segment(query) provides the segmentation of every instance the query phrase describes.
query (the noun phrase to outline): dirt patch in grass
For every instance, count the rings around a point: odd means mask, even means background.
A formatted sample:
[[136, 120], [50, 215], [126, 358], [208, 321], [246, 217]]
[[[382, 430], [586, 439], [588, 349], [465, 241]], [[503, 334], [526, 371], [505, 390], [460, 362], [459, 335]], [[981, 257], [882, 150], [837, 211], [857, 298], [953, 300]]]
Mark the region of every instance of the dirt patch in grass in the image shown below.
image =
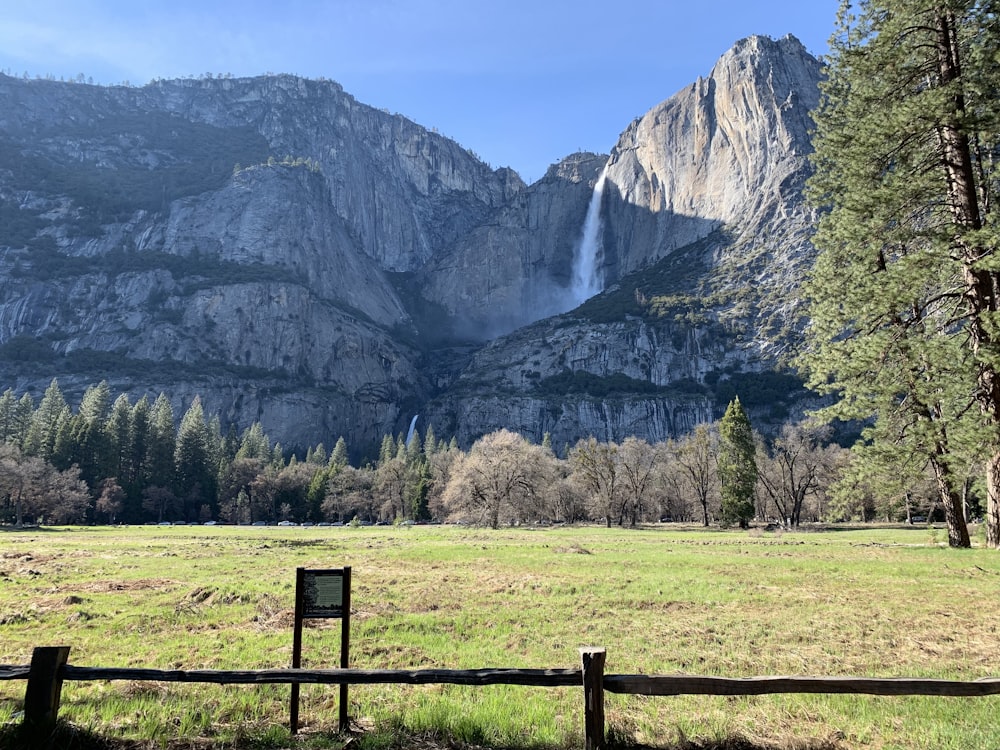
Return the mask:
[[177, 582], [169, 579], [139, 579], [128, 581], [105, 581], [95, 582], [83, 585], [77, 585], [62, 587], [67, 589], [71, 588], [79, 590], [95, 592], [114, 592], [148, 590], [165, 590], [178, 584]]

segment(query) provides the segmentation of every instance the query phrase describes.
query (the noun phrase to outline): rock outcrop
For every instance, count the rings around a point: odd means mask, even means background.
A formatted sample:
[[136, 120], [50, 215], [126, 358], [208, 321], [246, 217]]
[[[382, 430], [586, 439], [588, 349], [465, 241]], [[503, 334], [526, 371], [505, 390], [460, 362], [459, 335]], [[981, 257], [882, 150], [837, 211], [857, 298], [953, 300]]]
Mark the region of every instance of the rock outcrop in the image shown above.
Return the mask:
[[[751, 37], [724, 54], [711, 73], [630, 124], [608, 155], [574, 154], [529, 187], [510, 169], [491, 169], [468, 150], [406, 119], [362, 105], [333, 82], [284, 77], [157, 81], [139, 89], [0, 78], [0, 383], [40, 393], [54, 375], [70, 396], [102, 378], [129, 394], [166, 392], [180, 411], [195, 396], [239, 429], [259, 419], [271, 436], [292, 448], [347, 437], [357, 457], [421, 412], [440, 436], [455, 434], [464, 445], [500, 426], [568, 443], [588, 434], [617, 440], [634, 433], [658, 441], [715, 416], [731, 382], [774, 367], [781, 349], [795, 339], [798, 283], [811, 260], [811, 216], [801, 196], [807, 168], [809, 111], [817, 101], [820, 66], [796, 40]], [[595, 182], [606, 166], [600, 265], [609, 288], [574, 311], [569, 289], [574, 255]]]

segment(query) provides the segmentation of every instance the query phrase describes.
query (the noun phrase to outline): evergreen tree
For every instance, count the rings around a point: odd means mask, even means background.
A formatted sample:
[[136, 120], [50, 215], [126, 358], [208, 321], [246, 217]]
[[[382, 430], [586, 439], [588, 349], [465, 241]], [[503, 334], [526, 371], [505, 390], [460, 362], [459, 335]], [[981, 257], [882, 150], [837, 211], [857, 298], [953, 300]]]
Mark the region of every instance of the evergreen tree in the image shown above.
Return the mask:
[[0, 443], [12, 442], [16, 432], [16, 400], [12, 389], [8, 388], [0, 397]]
[[154, 402], [151, 412], [148, 442], [146, 486], [154, 486], [174, 490], [176, 477], [175, 468], [176, 437], [173, 408], [165, 395], [161, 393]]
[[174, 459], [178, 490], [177, 495], [184, 505], [183, 516], [186, 519], [203, 504], [216, 505], [217, 464], [213, 459], [213, 449], [209, 425], [205, 420], [203, 408], [199, 397], [195, 397], [191, 405], [185, 413], [178, 428]]
[[985, 456], [987, 493], [987, 543], [1000, 546], [1000, 337], [998, 321], [1000, 282], [996, 232], [990, 220], [1000, 119], [998, 106], [1000, 31], [993, 3], [976, 0], [866, 0], [855, 7], [845, 0], [841, 5], [837, 32], [832, 39], [822, 103], [814, 117], [817, 127], [810, 199], [824, 212], [814, 242], [820, 252], [808, 290], [810, 305], [809, 349], [802, 361], [815, 389], [841, 397], [828, 416], [877, 419], [865, 439], [882, 447], [867, 454], [901, 462], [916, 452], [933, 471], [949, 525], [949, 543], [968, 547], [960, 490], [967, 466], [976, 454]]
[[544, 449], [553, 453], [553, 449], [551, 433], [546, 431], [543, 435], [541, 446]]
[[118, 480], [119, 488], [123, 487], [128, 481], [130, 473], [132, 415], [132, 407], [126, 395], [121, 393], [113, 403], [106, 427], [106, 432], [111, 444], [111, 454], [113, 461], [111, 476]]
[[378, 460], [378, 465], [380, 466], [385, 464], [392, 460], [396, 454], [396, 444], [392, 436], [388, 434], [383, 437], [380, 448]]
[[414, 467], [407, 489], [407, 497], [410, 507], [409, 517], [417, 521], [425, 521], [430, 519], [428, 502], [431, 480], [430, 464], [426, 461], [421, 459]]
[[415, 432], [405, 447], [405, 456], [407, 464], [416, 464], [422, 460], [423, 454], [422, 442], [419, 433]]
[[74, 417], [71, 434], [75, 450], [75, 462], [79, 466], [81, 478], [88, 484], [92, 491], [96, 491], [100, 481], [112, 475], [113, 469], [112, 442], [106, 430], [106, 424], [111, 405], [110, 388], [106, 380], [86, 390], [77, 413]]
[[719, 425], [718, 470], [720, 484], [722, 521], [725, 525], [737, 524], [745, 529], [754, 515], [754, 493], [758, 475], [756, 460], [756, 447], [749, 419], [737, 396], [729, 405]]
[[67, 404], [59, 417], [54, 449], [50, 460], [53, 465], [64, 470], [68, 468], [76, 462], [78, 453], [75, 437], [73, 433], [75, 426], [75, 420]]
[[148, 483], [150, 470], [149, 455], [152, 426], [152, 414], [148, 398], [144, 396], [133, 406], [130, 416], [130, 442], [128, 452], [128, 470], [122, 486], [125, 494], [123, 501], [122, 518], [128, 523], [136, 523], [141, 520], [142, 510], [142, 491]]
[[348, 457], [348, 452], [346, 442], [341, 435], [336, 442], [333, 450], [330, 455], [328, 465], [331, 467], [337, 467], [338, 470], [347, 466], [349, 462]]
[[429, 456], [435, 453], [439, 447], [434, 430], [432, 425], [428, 425], [427, 429], [424, 436], [424, 451], [425, 455]]
[[258, 422], [254, 422], [251, 426], [244, 431], [241, 437], [240, 446], [236, 454], [235, 458], [253, 458], [265, 461], [269, 461], [271, 454], [271, 449], [269, 440], [265, 434], [262, 425]]
[[13, 431], [11, 437], [11, 442], [20, 447], [25, 444], [30, 427], [34, 411], [34, 401], [30, 394], [24, 393], [17, 403], [15, 410], [15, 414], [13, 424]]
[[55, 377], [47, 388], [39, 404], [38, 408], [32, 415], [29, 428], [25, 437], [23, 448], [26, 455], [38, 457], [45, 461], [50, 461], [55, 451], [55, 445], [60, 423], [60, 418], [64, 416], [64, 410], [69, 407]]
[[322, 517], [322, 505], [326, 495], [328, 483], [330, 479], [338, 470], [331, 467], [325, 467], [318, 469], [312, 476], [306, 494], [306, 509], [307, 516], [311, 519], [317, 519]]
[[320, 466], [325, 466], [328, 459], [324, 444], [321, 442], [314, 447], [308, 450], [306, 457], [306, 462]]

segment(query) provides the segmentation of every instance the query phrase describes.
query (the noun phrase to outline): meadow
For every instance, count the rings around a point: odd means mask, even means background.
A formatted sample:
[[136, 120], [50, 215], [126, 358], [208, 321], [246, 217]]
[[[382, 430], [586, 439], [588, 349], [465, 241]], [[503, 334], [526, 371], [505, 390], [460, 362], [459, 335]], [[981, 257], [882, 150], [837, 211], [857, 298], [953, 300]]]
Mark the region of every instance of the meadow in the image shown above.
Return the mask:
[[[998, 676], [1000, 557], [987, 549], [948, 550], [944, 531], [926, 527], [841, 529], [785, 532], [703, 530], [665, 525], [636, 530], [583, 527], [489, 530], [457, 526], [367, 527], [74, 527], [0, 532], [0, 664], [28, 664], [34, 645], [69, 645], [71, 665], [192, 669], [286, 668], [291, 664], [295, 568], [353, 567], [351, 666], [374, 669], [519, 667], [578, 668], [580, 646], [607, 647], [607, 673], [688, 674], [729, 676], [824, 675], [935, 677], [964, 680]], [[738, 738], [744, 748], [986, 748], [1000, 744], [1000, 699], [802, 695], [656, 698], [607, 695], [607, 723], [615, 743], [665, 747]], [[337, 687], [303, 685], [298, 738], [288, 736], [288, 685], [236, 686], [111, 681], [65, 683], [59, 717], [88, 734], [143, 741], [153, 747], [341, 747], [347, 738], [337, 736]], [[582, 744], [582, 689], [563, 688], [352, 685], [349, 706], [356, 743], [366, 748], [405, 747], [422, 738], [507, 748], [566, 748]], [[311, 620], [303, 635], [303, 667], [325, 668], [339, 665], [339, 620]], [[23, 681], [0, 682], [0, 730], [16, 726], [24, 692]]]

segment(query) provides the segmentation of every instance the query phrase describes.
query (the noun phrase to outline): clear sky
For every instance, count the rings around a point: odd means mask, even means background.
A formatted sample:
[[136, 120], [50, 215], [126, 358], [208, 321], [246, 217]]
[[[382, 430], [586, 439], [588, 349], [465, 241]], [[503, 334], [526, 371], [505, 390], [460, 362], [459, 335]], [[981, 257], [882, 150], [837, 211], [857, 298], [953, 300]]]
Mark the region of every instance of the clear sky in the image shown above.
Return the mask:
[[0, 69], [10, 73], [74, 78], [79, 74], [103, 84], [225, 73], [243, 77], [271, 72], [334, 79], [359, 101], [400, 114], [456, 140], [494, 167], [511, 166], [529, 183], [541, 177], [548, 165], [577, 150], [609, 152], [628, 123], [711, 69], [715, 61], [739, 39], [753, 34], [797, 36], [813, 54], [823, 55], [835, 21], [838, 0], [171, 0], [3, 0], [0, 4]]

